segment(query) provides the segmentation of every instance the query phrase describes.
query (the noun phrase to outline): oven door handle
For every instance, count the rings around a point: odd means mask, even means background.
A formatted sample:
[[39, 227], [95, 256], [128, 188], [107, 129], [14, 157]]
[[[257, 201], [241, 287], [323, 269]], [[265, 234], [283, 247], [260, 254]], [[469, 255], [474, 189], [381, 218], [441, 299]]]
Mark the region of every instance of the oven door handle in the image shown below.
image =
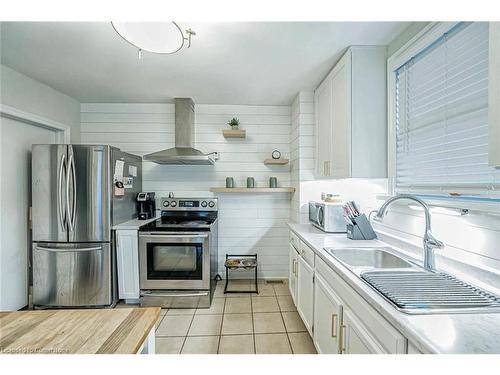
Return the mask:
[[160, 237], [165, 238], [207, 238], [209, 234], [202, 233], [198, 234], [186, 233], [180, 233], [168, 235], [158, 232], [144, 232], [139, 234], [139, 237], [151, 237], [156, 238]]
[[141, 296], [156, 297], [191, 297], [206, 296], [210, 293], [208, 292], [185, 293], [166, 293], [150, 292], [144, 291], [140, 293]]

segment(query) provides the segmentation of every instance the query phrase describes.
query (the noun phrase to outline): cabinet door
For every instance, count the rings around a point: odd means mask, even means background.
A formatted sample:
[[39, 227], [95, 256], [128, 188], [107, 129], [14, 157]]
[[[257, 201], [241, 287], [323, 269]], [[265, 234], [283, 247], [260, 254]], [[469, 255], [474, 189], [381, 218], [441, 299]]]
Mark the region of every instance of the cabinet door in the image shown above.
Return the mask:
[[306, 262], [300, 255], [297, 258], [298, 265], [297, 270], [297, 310], [310, 334], [312, 335], [313, 319], [314, 297], [314, 269], [306, 263]]
[[137, 230], [117, 230], [116, 233], [117, 272], [118, 276], [118, 291], [120, 299], [139, 299], [140, 290], [139, 287], [139, 266], [138, 243], [138, 234]]
[[349, 51], [337, 64], [332, 72], [332, 91], [331, 104], [332, 130], [330, 151], [331, 155], [331, 161], [328, 165], [328, 175], [337, 178], [345, 178], [350, 177], [351, 147], [351, 91], [350, 68], [351, 55]]
[[380, 346], [370, 334], [360, 321], [356, 317], [350, 309], [344, 309], [342, 319], [343, 323], [341, 327], [341, 354], [382, 354], [384, 352]]
[[315, 93], [316, 111], [316, 175], [319, 177], [328, 177], [328, 164], [330, 163], [332, 126], [332, 82], [329, 75], [318, 88]]
[[294, 303], [296, 306], [297, 302], [296, 300], [297, 294], [297, 266], [298, 268], [297, 261], [298, 254], [297, 251], [292, 244], [291, 246], [290, 244], [289, 253], [289, 289]]
[[322, 278], [317, 273], [315, 276], [314, 299], [314, 333], [313, 337], [315, 346], [319, 353], [326, 354], [339, 354], [339, 340], [340, 326], [342, 307], [340, 300], [330, 289]]

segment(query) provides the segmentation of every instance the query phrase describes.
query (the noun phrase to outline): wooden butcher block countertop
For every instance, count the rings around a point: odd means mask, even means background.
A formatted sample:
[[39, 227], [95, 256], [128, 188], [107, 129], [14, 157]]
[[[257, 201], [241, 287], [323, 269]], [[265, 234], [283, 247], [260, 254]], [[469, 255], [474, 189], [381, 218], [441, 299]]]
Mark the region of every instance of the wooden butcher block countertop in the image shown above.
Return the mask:
[[41, 353], [56, 354], [61, 353], [70, 354], [74, 353], [87, 354], [99, 353], [106, 354], [118, 353], [125, 354], [137, 353], [145, 341], [149, 333], [154, 327], [160, 316], [160, 307], [146, 308], [89, 309], [73, 310], [46, 310], [6, 312], [0, 313], [0, 353]]

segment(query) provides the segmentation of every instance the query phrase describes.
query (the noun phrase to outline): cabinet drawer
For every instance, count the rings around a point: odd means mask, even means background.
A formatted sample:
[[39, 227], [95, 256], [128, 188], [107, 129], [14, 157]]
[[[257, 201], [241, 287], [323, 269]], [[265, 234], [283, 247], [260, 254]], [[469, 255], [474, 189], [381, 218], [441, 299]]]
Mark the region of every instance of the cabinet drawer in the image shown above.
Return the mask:
[[308, 264], [312, 267], [314, 267], [315, 261], [315, 255], [314, 250], [313, 250], [307, 245], [302, 241], [300, 241], [299, 253], [306, 262]]
[[375, 337], [386, 353], [397, 354], [404, 354], [407, 350], [407, 345], [406, 338], [398, 331], [381, 315], [374, 309], [357, 293], [335, 272], [321, 259], [317, 256], [316, 263], [316, 270], [349, 308], [354, 312], [357, 317], [370, 332], [373, 337]]
[[289, 241], [290, 245], [294, 247], [297, 251], [300, 251], [300, 241], [298, 237], [294, 232], [290, 231], [290, 236]]

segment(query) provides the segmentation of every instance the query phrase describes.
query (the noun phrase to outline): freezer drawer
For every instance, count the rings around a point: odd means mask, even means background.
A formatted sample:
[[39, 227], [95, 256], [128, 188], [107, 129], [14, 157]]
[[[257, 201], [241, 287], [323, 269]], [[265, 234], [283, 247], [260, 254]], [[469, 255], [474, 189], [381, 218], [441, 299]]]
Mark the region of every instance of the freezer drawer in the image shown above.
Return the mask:
[[111, 248], [111, 243], [78, 243], [66, 244], [44, 243], [33, 243], [33, 302], [34, 306], [53, 307], [82, 307], [111, 305], [114, 301], [113, 285], [114, 273], [112, 269], [113, 262]]

